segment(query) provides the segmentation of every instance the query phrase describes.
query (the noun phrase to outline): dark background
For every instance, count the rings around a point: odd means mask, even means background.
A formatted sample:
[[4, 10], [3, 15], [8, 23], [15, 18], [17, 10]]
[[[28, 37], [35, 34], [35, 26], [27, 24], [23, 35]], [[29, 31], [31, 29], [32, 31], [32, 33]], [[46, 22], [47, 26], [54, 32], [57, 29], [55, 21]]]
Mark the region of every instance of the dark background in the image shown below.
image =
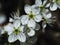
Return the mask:
[[[44, 34], [41, 30], [41, 29], [35, 33], [37, 33], [37, 39], [35, 43], [33, 45], [56, 45], [60, 45], [60, 10], [58, 9], [55, 11], [51, 13], [53, 14], [51, 15], [56, 16], [56, 21], [53, 25], [52, 23], [52, 26], [49, 26], [47, 23], [48, 26], [46, 28], [46, 32]], [[0, 9], [0, 13], [4, 13], [5, 14], [7, 18], [6, 22], [5, 22], [1, 25], [7, 24], [9, 21], [8, 22], [9, 18], [10, 16], [11, 18], [10, 13], [12, 13], [13, 10], [15, 12], [18, 6], [19, 10], [20, 8], [20, 12], [21, 16], [23, 14], [25, 14], [24, 9], [24, 5], [26, 4], [33, 5], [35, 1], [36, 0], [0, 0], [0, 2], [2, 6]], [[8, 41], [6, 40], [8, 40], [7, 36], [9, 35], [6, 34], [4, 34], [0, 36], [0, 45], [8, 45], [8, 44], [4, 44], [7, 42], [8, 43]], [[18, 41], [15, 42], [10, 44], [13, 45], [20, 45], [20, 42]], [[30, 45], [31, 45], [33, 44], [31, 43], [27, 44]], [[41, 23], [40, 24], [41, 26]]]

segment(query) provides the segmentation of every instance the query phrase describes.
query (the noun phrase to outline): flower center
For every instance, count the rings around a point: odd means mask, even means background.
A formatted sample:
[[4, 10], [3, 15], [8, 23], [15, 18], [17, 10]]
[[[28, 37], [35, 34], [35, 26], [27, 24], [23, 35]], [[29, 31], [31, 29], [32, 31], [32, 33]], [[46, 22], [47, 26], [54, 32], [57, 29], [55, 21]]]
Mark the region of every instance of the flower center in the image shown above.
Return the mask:
[[55, 0], [56, 3], [60, 3], [60, 0]]
[[44, 6], [42, 4], [40, 7], [40, 13], [44, 12]]
[[17, 34], [20, 32], [19, 29], [14, 29], [14, 33]]
[[29, 15], [29, 19], [34, 19], [34, 15], [32, 13], [30, 14]]
[[40, 8], [43, 8], [45, 6], [41, 5], [40, 4]]

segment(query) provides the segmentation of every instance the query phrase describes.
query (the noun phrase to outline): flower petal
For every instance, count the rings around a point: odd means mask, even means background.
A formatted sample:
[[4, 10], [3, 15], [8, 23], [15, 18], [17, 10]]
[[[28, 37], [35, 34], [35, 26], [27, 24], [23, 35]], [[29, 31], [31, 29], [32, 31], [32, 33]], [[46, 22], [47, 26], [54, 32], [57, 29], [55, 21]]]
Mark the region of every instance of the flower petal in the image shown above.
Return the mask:
[[31, 6], [27, 5], [25, 5], [24, 9], [26, 14], [30, 14], [31, 10]]
[[40, 29], [40, 25], [38, 24], [36, 24], [35, 30], [39, 30]]
[[17, 39], [17, 35], [13, 34], [11, 34], [10, 36], [9, 34], [8, 41], [9, 42], [11, 42], [9, 43], [16, 41]]
[[43, 3], [43, 5], [45, 5], [47, 1], [48, 0], [44, 0]]
[[43, 14], [44, 19], [48, 20], [49, 19], [52, 17], [51, 13], [49, 12], [45, 14]]
[[26, 41], [26, 37], [24, 33], [20, 32], [22, 33], [18, 34], [18, 37], [17, 37], [19, 41], [24, 42]]
[[42, 24], [43, 29], [47, 28], [45, 27], [47, 26], [45, 20]]
[[24, 30], [24, 26], [20, 26], [19, 29], [22, 33]]
[[36, 22], [40, 22], [42, 20], [42, 16], [40, 15], [36, 15], [34, 18], [34, 19]]
[[31, 19], [32, 20], [29, 20], [27, 25], [29, 26], [27, 27], [32, 27], [34, 29], [36, 25], [35, 21]]
[[10, 35], [13, 31], [14, 30], [12, 24], [10, 23], [4, 27], [4, 30], [9, 33], [7, 34]]
[[50, 5], [50, 3], [49, 3], [44, 7], [48, 8]]
[[19, 21], [21, 20], [15, 20], [13, 23], [14, 27], [17, 28], [19, 27], [21, 22]]
[[29, 30], [31, 31], [27, 33], [29, 37], [30, 36], [34, 36], [35, 35], [35, 31], [32, 29]]
[[13, 22], [14, 20], [11, 18], [9, 18], [9, 22]]
[[45, 9], [44, 8], [43, 13], [47, 14], [46, 13], [50, 12], [48, 9]]
[[40, 7], [39, 9], [36, 5], [32, 5], [32, 12], [35, 16], [36, 15], [40, 13]]
[[26, 25], [28, 21], [28, 16], [27, 15], [23, 15], [21, 18], [21, 21], [22, 25]]
[[55, 3], [51, 5], [50, 8], [51, 11], [55, 11], [57, 8], [57, 4]]
[[47, 13], [47, 18], [51, 18], [52, 16], [50, 12], [48, 15]]
[[52, 0], [52, 2], [56, 2], [56, 0]]
[[40, 0], [36, 0], [35, 3], [36, 5], [40, 6], [42, 3], [42, 1]]

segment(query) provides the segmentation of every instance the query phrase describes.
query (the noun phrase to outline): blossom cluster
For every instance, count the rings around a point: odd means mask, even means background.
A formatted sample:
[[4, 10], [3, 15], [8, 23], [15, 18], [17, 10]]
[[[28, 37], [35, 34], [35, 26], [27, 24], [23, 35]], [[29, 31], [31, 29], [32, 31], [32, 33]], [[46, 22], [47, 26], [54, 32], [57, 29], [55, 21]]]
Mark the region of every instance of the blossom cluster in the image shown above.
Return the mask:
[[26, 4], [24, 8], [26, 14], [22, 14], [24, 15], [20, 16], [19, 8], [18, 10], [17, 8], [17, 12], [11, 12], [14, 13], [10, 15], [14, 18], [9, 17], [11, 18], [9, 18], [9, 23], [6, 25], [2, 27], [0, 27], [0, 30], [1, 34], [7, 33], [8, 35], [8, 42], [11, 42], [9, 43], [14, 42], [18, 40], [21, 42], [25, 42], [27, 38], [35, 35], [35, 31], [40, 29], [41, 24], [40, 26], [39, 23], [42, 22], [42, 28], [45, 29], [47, 25], [45, 24], [49, 23], [47, 24], [52, 23], [52, 18], [51, 20], [52, 16], [52, 15], [50, 11], [54, 11], [57, 10], [58, 7], [60, 10], [60, 0], [49, 0], [51, 1], [47, 0], [43, 0], [45, 1], [39, 0], [35, 0], [35, 4], [34, 5], [30, 5]]

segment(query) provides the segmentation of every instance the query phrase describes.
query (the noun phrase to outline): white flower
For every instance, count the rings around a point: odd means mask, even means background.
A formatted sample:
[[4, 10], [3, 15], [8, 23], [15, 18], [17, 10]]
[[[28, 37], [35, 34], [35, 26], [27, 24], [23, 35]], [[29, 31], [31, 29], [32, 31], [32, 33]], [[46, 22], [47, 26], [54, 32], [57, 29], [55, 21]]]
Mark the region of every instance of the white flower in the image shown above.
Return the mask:
[[43, 15], [43, 19], [44, 17], [42, 24], [43, 29], [45, 29], [47, 25], [45, 24], [48, 23], [48, 24], [52, 23], [52, 18], [51, 20], [52, 16], [50, 12], [45, 13]]
[[52, 3], [50, 5], [50, 10], [53, 11], [57, 10], [58, 7], [60, 10], [60, 0], [51, 0]]
[[34, 36], [35, 34], [35, 32], [31, 27], [30, 30], [27, 34], [29, 35], [27, 36]]
[[38, 8], [40, 10], [40, 14], [44, 13], [47, 9], [46, 8], [46, 4], [47, 0], [44, 0], [42, 3], [42, 0], [36, 0], [35, 3], [35, 7], [36, 11]]
[[30, 28], [27, 26], [24, 27], [25, 32], [24, 30], [24, 32], [30, 37], [35, 35], [35, 30], [39, 30], [40, 29], [40, 25], [38, 24], [37, 23], [35, 29], [31, 28]]
[[35, 34], [35, 30], [39, 30], [40, 29], [40, 25], [38, 24], [37, 23], [35, 29], [31, 28], [27, 29], [31, 31], [27, 32], [28, 36], [34, 36]]
[[45, 32], [45, 27], [46, 29], [47, 24], [51, 24], [52, 22], [52, 18], [51, 20], [52, 16], [50, 12], [45, 13], [43, 15], [43, 19], [44, 17], [42, 24], [42, 32]]
[[8, 32], [9, 37], [8, 38], [9, 43], [10, 42], [14, 42], [14, 41], [18, 40], [22, 42], [25, 42], [26, 41], [26, 37], [24, 33], [23, 34], [23, 30], [24, 26], [20, 25], [20, 20], [17, 20], [13, 22], [13, 24], [10, 23], [4, 27], [4, 29], [7, 33]]
[[25, 8], [24, 8], [27, 15], [24, 15], [21, 17], [21, 21], [23, 25], [26, 25], [27, 23], [28, 27], [33, 27], [34, 28], [36, 24], [36, 22], [40, 22], [42, 20], [42, 16], [40, 15], [38, 10], [35, 10], [33, 6], [25, 5]]
[[47, 19], [51, 18], [52, 16], [50, 12], [46, 12], [48, 13], [43, 13], [44, 18]]
[[39, 5], [42, 6], [40, 5], [45, 5], [47, 1], [48, 0], [44, 0], [42, 3], [42, 0], [36, 0], [35, 3], [35, 4], [39, 6]]
[[[49, 10], [45, 8], [51, 5], [50, 4], [50, 3], [47, 5], [46, 6], [47, 0], [44, 0], [42, 3], [42, 0], [36, 0], [35, 3], [37, 6], [35, 7], [39, 6], [37, 7], [40, 8], [40, 15], [41, 13], [44, 19], [47, 23], [51, 20], [50, 19], [52, 16]], [[46, 26], [45, 24], [44, 28]]]
[[35, 34], [35, 30], [32, 28], [30, 28], [26, 26], [25, 27], [24, 29], [27, 36], [28, 34], [29, 38], [30, 36], [34, 36]]

